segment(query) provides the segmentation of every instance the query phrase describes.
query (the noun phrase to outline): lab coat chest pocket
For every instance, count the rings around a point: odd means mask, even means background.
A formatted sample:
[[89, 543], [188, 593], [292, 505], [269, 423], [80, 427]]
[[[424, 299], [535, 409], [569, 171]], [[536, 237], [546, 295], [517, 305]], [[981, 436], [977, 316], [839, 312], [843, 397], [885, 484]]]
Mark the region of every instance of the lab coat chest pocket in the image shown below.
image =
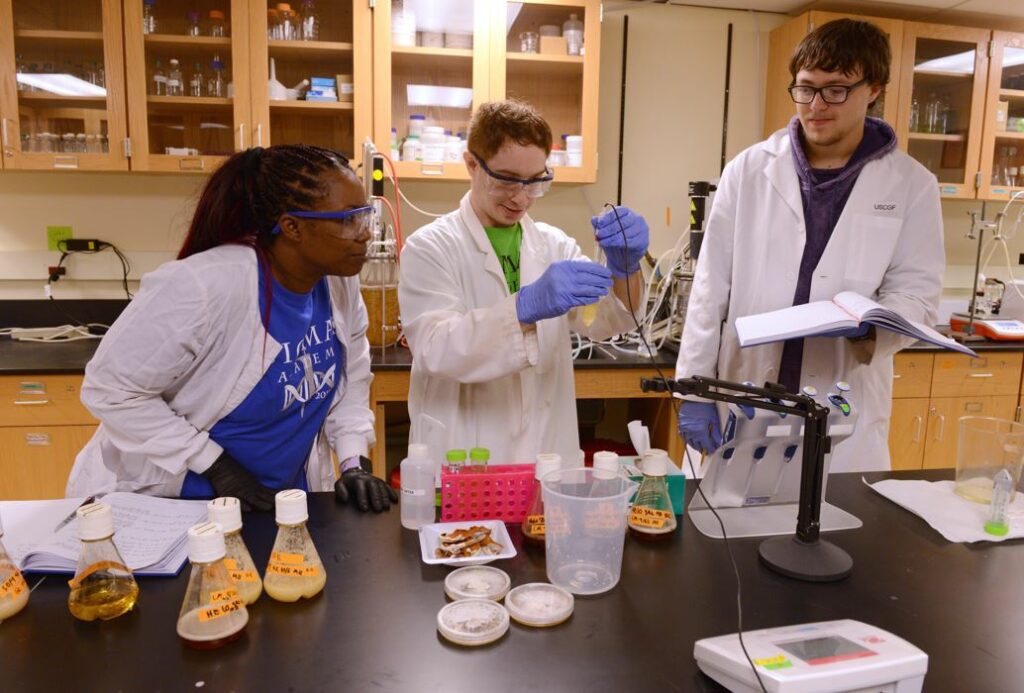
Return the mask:
[[854, 214], [845, 270], [845, 276], [848, 286], [863, 295], [870, 296], [877, 290], [891, 261], [902, 228], [903, 218], [885, 217], [868, 214]]

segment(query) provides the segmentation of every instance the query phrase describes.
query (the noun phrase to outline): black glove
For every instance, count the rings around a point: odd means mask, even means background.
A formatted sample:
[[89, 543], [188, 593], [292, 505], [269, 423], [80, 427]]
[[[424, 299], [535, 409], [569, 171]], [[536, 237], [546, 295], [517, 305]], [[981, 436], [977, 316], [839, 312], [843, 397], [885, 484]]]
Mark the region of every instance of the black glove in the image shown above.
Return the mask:
[[361, 511], [365, 512], [371, 508], [378, 513], [390, 509], [392, 503], [398, 504], [398, 496], [395, 490], [388, 485], [381, 479], [374, 476], [360, 467], [355, 467], [342, 473], [340, 478], [335, 484], [335, 494], [338, 501], [347, 504], [353, 496], [356, 507]]
[[235, 497], [239, 499], [242, 510], [247, 512], [253, 510], [267, 512], [273, 510], [275, 505], [275, 492], [264, 486], [247, 470], [225, 451], [218, 458], [202, 475], [211, 483], [218, 497]]

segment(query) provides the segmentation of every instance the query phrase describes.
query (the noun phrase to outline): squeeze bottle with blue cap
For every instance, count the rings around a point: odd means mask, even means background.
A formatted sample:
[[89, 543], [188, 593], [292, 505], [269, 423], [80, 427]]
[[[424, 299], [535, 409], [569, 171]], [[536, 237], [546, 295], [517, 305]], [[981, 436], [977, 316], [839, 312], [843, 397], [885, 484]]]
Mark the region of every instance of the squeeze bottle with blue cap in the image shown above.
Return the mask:
[[991, 499], [991, 512], [990, 519], [985, 524], [984, 528], [987, 533], [997, 536], [1005, 536], [1009, 530], [1007, 519], [1007, 508], [1013, 495], [1013, 483], [1012, 478], [1008, 470], [1004, 468], [997, 473], [993, 481], [993, 487]]
[[434, 491], [435, 493], [435, 464], [431, 461], [427, 445], [414, 443], [408, 446], [408, 456], [400, 463], [401, 491], [400, 514], [402, 527], [415, 530], [434, 521], [435, 515]]
[[213, 522], [203, 522], [188, 529], [188, 546], [191, 572], [177, 623], [177, 633], [186, 645], [199, 649], [213, 649], [227, 644], [240, 637], [250, 618], [244, 600], [240, 595], [224, 561], [226, 553], [224, 535], [220, 524]]
[[545, 542], [545, 515], [541, 482], [549, 474], [554, 478], [558, 478], [558, 474], [552, 474], [552, 472], [560, 472], [562, 464], [561, 456], [556, 453], [541, 453], [537, 455], [535, 467], [535, 476], [528, 509], [521, 526], [524, 538], [533, 542]]
[[125, 614], [133, 608], [137, 600], [139, 591], [137, 583], [113, 541], [114, 527], [111, 507], [100, 501], [81, 506], [76, 512], [81, 543], [81, 550], [74, 578], [69, 583], [71, 590], [68, 600], [69, 609], [73, 616], [83, 621], [109, 620]]
[[3, 531], [2, 523], [0, 523], [0, 623], [20, 612], [28, 602], [30, 591], [21, 572], [7, 553], [2, 541]]
[[241, 536], [242, 521], [239, 499], [231, 497], [221, 497], [209, 502], [207, 506], [208, 521], [220, 525], [223, 531], [223, 538], [225, 546], [225, 554], [223, 562], [236, 586], [239, 594], [247, 606], [254, 603], [262, 593], [262, 582], [249, 552]]
[[294, 602], [302, 597], [311, 598], [322, 590], [326, 582], [326, 574], [320, 558], [306, 527], [308, 516], [306, 492], [296, 489], [278, 492], [275, 497], [276, 521], [279, 527], [276, 539], [265, 571], [264, 588], [269, 597], [279, 601]]

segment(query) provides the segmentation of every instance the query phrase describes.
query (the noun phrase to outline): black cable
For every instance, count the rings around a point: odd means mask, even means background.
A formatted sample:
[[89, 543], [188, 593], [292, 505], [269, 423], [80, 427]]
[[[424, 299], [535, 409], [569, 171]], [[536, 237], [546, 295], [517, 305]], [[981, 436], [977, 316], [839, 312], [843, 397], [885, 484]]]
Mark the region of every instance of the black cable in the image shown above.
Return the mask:
[[[714, 506], [709, 502], [705, 495], [701, 484], [697, 483], [697, 491], [720, 525], [722, 536], [734, 574], [736, 585], [738, 636], [741, 648], [748, 662], [763, 693], [768, 692], [745, 646], [743, 635], [742, 596], [742, 586], [737, 564], [728, 538], [724, 523]], [[644, 334], [633, 306], [629, 283], [628, 270], [625, 279], [627, 300], [638, 334], [659, 377], [667, 386], [668, 380], [657, 363], [652, 350]], [[612, 210], [623, 238], [623, 252], [628, 256], [628, 240], [616, 207], [610, 203], [605, 203], [605, 207]], [[684, 451], [691, 474], [696, 481], [697, 477], [689, 451], [684, 444]], [[675, 397], [670, 396], [669, 399], [678, 420], [678, 406]]]
[[[133, 296], [129, 290], [128, 281], [131, 266], [129, 260], [117, 246], [111, 243], [103, 241], [97, 241], [95, 250], [67, 250], [66, 243], [63, 239], [57, 244], [62, 254], [54, 271], [50, 273], [47, 282], [49, 300], [55, 300], [50, 289], [53, 283], [59, 280], [64, 261], [71, 255], [75, 253], [90, 254], [95, 254], [104, 250], [109, 249], [117, 255], [122, 268], [122, 286], [127, 298], [131, 300]], [[74, 321], [81, 323], [77, 319]]]

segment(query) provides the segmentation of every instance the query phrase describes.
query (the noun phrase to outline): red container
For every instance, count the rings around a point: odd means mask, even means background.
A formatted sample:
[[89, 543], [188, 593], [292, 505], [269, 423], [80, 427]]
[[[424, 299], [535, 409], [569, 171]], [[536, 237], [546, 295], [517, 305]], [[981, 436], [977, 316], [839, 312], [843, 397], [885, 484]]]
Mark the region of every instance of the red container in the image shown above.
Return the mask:
[[443, 468], [441, 479], [441, 512], [440, 517], [442, 522], [497, 519], [507, 523], [520, 523], [525, 516], [531, 499], [530, 494], [533, 487], [535, 468], [533, 464], [516, 464], [512, 465], [488, 465], [479, 471], [464, 467], [457, 473], [450, 473], [447, 467]]

